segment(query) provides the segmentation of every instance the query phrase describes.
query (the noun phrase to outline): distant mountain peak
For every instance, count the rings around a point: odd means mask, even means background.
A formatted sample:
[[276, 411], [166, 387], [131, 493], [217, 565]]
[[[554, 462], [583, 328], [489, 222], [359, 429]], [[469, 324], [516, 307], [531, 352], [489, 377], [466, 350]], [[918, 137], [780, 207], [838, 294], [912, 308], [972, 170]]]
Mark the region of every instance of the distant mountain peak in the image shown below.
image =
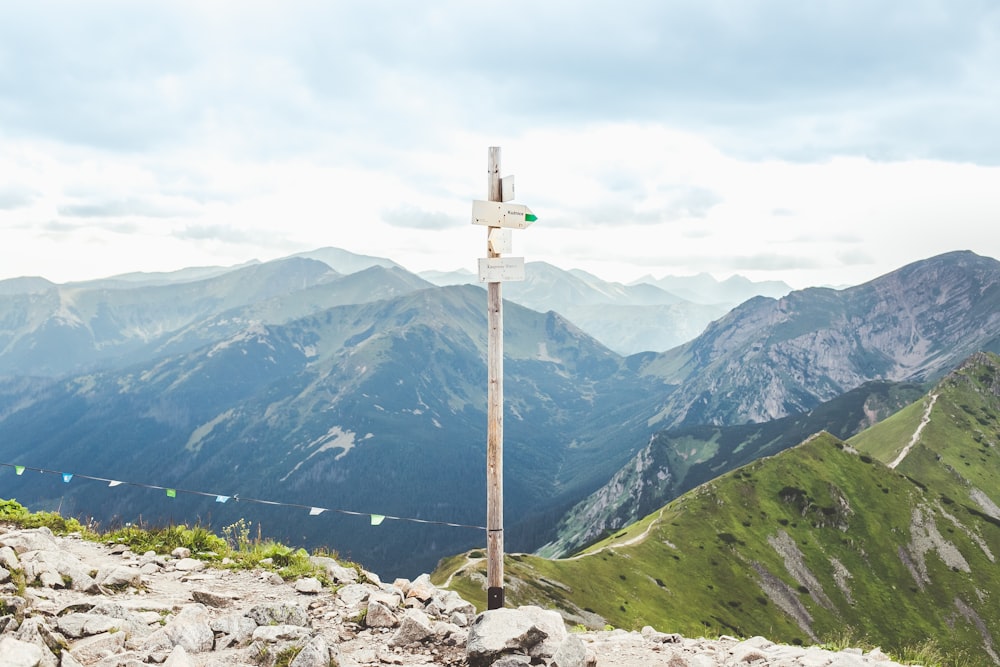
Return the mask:
[[56, 287], [56, 284], [42, 277], [34, 276], [26, 276], [0, 280], [0, 295], [35, 294], [47, 291]]
[[658, 280], [649, 275], [629, 284], [634, 285], [643, 283], [653, 285], [694, 303], [703, 304], [727, 304], [731, 307], [741, 303], [755, 296], [781, 297], [792, 291], [792, 287], [781, 281], [766, 281], [756, 282], [736, 273], [721, 282], [708, 273], [703, 272], [692, 276], [674, 276], [668, 275]]
[[344, 274], [354, 273], [375, 266], [404, 268], [390, 259], [359, 254], [335, 247], [323, 247], [317, 249], [293, 254], [291, 257], [303, 257], [323, 262], [338, 272]]

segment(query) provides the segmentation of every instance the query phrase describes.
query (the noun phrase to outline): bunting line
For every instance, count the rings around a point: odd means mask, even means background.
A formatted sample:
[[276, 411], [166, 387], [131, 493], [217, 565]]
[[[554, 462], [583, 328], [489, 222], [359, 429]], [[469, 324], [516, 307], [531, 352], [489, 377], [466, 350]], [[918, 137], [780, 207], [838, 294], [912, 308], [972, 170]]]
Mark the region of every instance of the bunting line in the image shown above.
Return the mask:
[[213, 498], [217, 503], [242, 502], [285, 507], [307, 510], [310, 516], [317, 516], [325, 512], [332, 512], [351, 516], [368, 517], [372, 526], [379, 526], [386, 520], [390, 520], [486, 531], [485, 526], [458, 523], [452, 522], [356, 511], [344, 509], [321, 507], [262, 499], [242, 497], [237, 494], [227, 495], [121, 480], [117, 480], [77, 473], [70, 473], [23, 465], [0, 462], [0, 467], [13, 468], [16, 475], [21, 476], [26, 470], [41, 473], [61, 476], [63, 482], [68, 484], [74, 479], [83, 479], [107, 483], [108, 488], [124, 485], [163, 491], [167, 498], [173, 499], [179, 494], [195, 495]]

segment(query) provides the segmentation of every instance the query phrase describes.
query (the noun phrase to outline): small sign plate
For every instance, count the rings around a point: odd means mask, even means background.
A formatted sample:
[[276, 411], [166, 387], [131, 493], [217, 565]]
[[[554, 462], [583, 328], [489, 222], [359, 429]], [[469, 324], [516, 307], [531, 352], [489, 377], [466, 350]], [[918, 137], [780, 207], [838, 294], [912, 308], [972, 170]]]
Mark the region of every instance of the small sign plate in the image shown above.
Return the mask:
[[479, 258], [479, 281], [487, 283], [496, 282], [521, 281], [525, 280], [525, 263], [523, 257], [505, 257], [501, 258]]
[[489, 249], [493, 254], [502, 255], [510, 254], [512, 251], [512, 229], [491, 227], [488, 230], [488, 245]]
[[513, 175], [501, 177], [501, 202], [508, 202], [516, 199], [515, 194], [515, 183]]

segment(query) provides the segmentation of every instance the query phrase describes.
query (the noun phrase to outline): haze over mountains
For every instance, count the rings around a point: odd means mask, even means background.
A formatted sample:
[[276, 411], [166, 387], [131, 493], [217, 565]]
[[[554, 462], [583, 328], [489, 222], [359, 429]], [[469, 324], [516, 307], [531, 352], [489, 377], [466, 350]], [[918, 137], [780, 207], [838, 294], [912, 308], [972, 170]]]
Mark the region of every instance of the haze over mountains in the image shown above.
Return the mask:
[[[172, 274], [56, 286], [33, 278], [0, 282], [0, 462], [212, 493], [205, 497], [182, 493], [167, 502], [161, 492], [103, 485], [28, 471], [18, 477], [0, 468], [5, 493], [32, 507], [113, 520], [206, 520], [219, 527], [242, 516], [263, 522], [264, 531], [297, 544], [332, 546], [386, 576], [430, 570], [439, 558], [483, 543], [481, 530], [390, 520], [375, 528], [364, 521], [368, 513], [480, 526], [484, 516], [486, 294], [476, 285], [439, 287], [392, 264], [364, 258], [342, 271], [329, 264], [358, 258], [331, 248], [308, 255], [221, 271], [201, 269]], [[746, 301], [680, 347], [622, 356], [599, 342], [560, 308], [543, 305], [546, 291], [569, 312], [617, 315], [621, 308], [650, 309], [658, 316], [680, 300], [655, 286], [605, 284], [585, 274], [530, 264], [522, 290], [505, 283], [505, 475], [508, 550], [532, 551], [558, 538], [560, 519], [671, 428], [734, 426], [802, 414], [874, 380], [922, 383], [937, 380], [975, 351], [998, 349], [1000, 262], [959, 251], [925, 260], [849, 290], [814, 289]], [[711, 468], [742, 463], [751, 452], [776, 452], [763, 446], [728, 456], [706, 450], [670, 475], [694, 481]], [[300, 509], [214, 501], [214, 493], [277, 501]], [[313, 507], [360, 512], [363, 518], [331, 511], [310, 516]], [[663, 322], [664, 330], [682, 329], [683, 324]]]
[[[581, 270], [564, 271], [544, 262], [529, 262], [526, 266], [526, 281], [506, 283], [503, 287], [504, 298], [542, 312], [555, 309], [612, 350], [624, 355], [645, 351], [663, 351], [694, 338], [712, 321], [753, 296], [781, 297], [792, 290], [788, 285], [777, 281], [754, 283], [739, 275], [720, 282], [706, 274], [687, 277], [668, 276], [658, 280], [650, 276], [628, 285], [606, 281]], [[470, 272], [423, 272], [421, 276], [438, 285], [478, 284], [478, 277]]]

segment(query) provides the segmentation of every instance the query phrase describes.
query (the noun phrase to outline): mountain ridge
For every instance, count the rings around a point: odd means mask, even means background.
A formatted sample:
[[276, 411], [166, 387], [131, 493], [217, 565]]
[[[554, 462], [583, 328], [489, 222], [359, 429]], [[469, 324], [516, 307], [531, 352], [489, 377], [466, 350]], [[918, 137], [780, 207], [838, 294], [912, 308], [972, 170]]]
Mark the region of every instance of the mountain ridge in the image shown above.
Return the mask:
[[[612, 536], [567, 559], [552, 560], [516, 553], [504, 559], [512, 605], [549, 600], [571, 622], [612, 624], [631, 629], [648, 623], [660, 631], [726, 633], [741, 636], [764, 634], [779, 641], [810, 643], [851, 635], [894, 652], [931, 637], [949, 658], [959, 664], [991, 665], [999, 662], [1000, 617], [989, 593], [1000, 585], [995, 556], [1000, 552], [1000, 454], [1000, 355], [976, 352], [912, 405], [844, 442], [823, 431], [778, 454], [759, 459], [698, 486]], [[432, 576], [436, 582], [450, 578], [451, 586], [470, 599], [481, 583], [483, 562], [469, 554], [448, 561]], [[889, 465], [908, 444], [912, 447], [895, 469]]]
[[871, 380], [924, 381], [938, 378], [976, 350], [1000, 351], [1000, 262], [961, 250], [917, 262], [853, 288], [838, 291], [819, 287], [793, 292], [779, 300], [759, 297], [749, 300], [709, 326], [699, 338], [664, 353], [642, 359], [643, 372], [680, 388], [671, 394], [655, 418], [665, 427], [706, 423], [723, 424], [765, 421], [812, 409], [820, 403]]
[[[32, 465], [31, 457], [40, 457], [50, 465], [105, 477], [142, 480], [150, 465], [169, 478], [168, 486], [205, 489], [226, 478], [248, 496], [284, 498], [286, 502], [352, 509], [365, 497], [373, 511], [479, 525], [484, 507], [486, 378], [485, 373], [486, 320], [479, 287], [426, 288], [375, 302], [334, 306], [282, 325], [238, 320], [224, 337], [192, 350], [122, 368], [51, 382], [24, 394], [23, 386], [1, 393], [0, 452], [9, 460]], [[506, 312], [506, 446], [509, 454], [511, 510], [518, 513], [601, 480], [604, 471], [623, 462], [634, 445], [649, 436], [637, 409], [611, 424], [600, 424], [601, 416], [648, 400], [648, 383], [624, 367], [620, 358], [554, 313], [543, 314], [509, 303]], [[450, 550], [472, 538], [445, 530], [419, 535], [405, 526], [393, 526], [377, 533], [362, 532], [341, 547], [393, 574], [420, 565], [429, 570], [445, 548]], [[132, 492], [100, 497], [102, 491], [51, 484], [43, 489], [16, 478], [11, 487], [20, 497], [42, 499], [73, 512], [87, 508], [107, 520], [141, 508], [150, 519], [173, 510]], [[240, 509], [185, 500], [170, 507], [221, 520], [232, 519]], [[266, 521], [284, 523], [282, 530], [307, 530], [307, 525], [265, 510]], [[349, 529], [350, 519], [329, 518], [339, 531]], [[405, 549], [411, 557], [403, 564], [396, 555]]]

